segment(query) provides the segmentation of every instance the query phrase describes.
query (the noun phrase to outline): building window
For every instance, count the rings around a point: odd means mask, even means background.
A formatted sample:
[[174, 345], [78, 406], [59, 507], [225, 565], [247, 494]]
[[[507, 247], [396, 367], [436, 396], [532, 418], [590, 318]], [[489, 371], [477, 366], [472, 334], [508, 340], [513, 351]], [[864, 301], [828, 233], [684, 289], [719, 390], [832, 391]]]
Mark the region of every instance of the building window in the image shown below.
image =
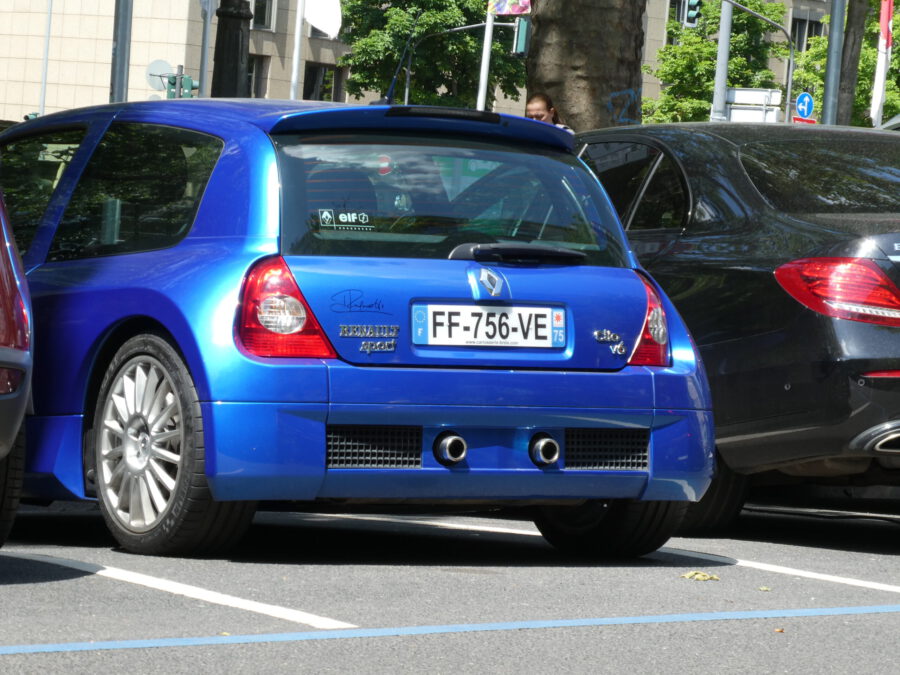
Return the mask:
[[277, 8], [277, 0], [254, 0], [253, 5], [253, 11], [252, 28], [258, 30], [274, 30], [275, 24], [275, 16]]
[[265, 98], [267, 91], [267, 83], [270, 57], [266, 56], [250, 54], [248, 62], [248, 73], [250, 96], [254, 98]]
[[303, 98], [307, 100], [341, 101], [340, 82], [340, 72], [334, 65], [314, 63], [306, 63], [303, 92]]
[[794, 42], [795, 49], [799, 51], [806, 51], [810, 46], [809, 42], [811, 38], [824, 36], [824, 25], [821, 21], [806, 19], [799, 19], [795, 18], [792, 22], [792, 38]]

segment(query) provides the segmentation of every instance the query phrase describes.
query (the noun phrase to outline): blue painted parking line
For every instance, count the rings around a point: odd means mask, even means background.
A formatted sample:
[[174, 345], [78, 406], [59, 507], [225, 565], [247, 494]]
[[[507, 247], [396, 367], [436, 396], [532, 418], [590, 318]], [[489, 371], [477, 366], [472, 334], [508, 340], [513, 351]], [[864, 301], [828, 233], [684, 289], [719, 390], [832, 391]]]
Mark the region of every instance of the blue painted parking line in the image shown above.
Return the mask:
[[399, 627], [392, 628], [356, 629], [268, 634], [155, 639], [0, 646], [0, 655], [59, 652], [68, 652], [202, 646], [222, 646], [226, 645], [366, 638], [397, 637], [560, 628], [572, 628], [648, 624], [681, 623], [712, 621], [779, 619], [900, 613], [900, 605], [868, 606], [696, 613], [538, 621]]

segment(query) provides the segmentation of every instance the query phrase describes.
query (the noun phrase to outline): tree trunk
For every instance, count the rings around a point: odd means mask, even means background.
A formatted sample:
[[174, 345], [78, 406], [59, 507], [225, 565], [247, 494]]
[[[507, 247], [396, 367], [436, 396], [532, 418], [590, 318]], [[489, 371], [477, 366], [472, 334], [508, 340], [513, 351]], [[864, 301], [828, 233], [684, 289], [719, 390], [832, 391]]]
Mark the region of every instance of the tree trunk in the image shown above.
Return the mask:
[[869, 0], [849, 0], [845, 28], [841, 62], [841, 74], [838, 91], [838, 100], [836, 116], [836, 124], [841, 125], [849, 125], [851, 121], [858, 78], [860, 54], [865, 31], [866, 18], [870, 8]]
[[526, 63], [528, 96], [542, 92], [550, 96], [561, 119], [578, 132], [599, 127], [641, 123], [641, 59], [644, 37], [642, 20], [647, 0], [533, 0], [533, 35]]

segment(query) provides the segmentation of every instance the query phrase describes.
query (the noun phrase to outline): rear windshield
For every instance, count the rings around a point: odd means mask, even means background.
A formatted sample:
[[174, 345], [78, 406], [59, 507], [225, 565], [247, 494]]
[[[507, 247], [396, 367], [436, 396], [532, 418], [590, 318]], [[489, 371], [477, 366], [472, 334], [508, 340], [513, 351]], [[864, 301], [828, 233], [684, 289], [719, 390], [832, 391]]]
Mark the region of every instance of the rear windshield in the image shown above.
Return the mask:
[[[742, 147], [741, 160], [746, 171], [761, 194], [778, 210], [810, 220], [819, 220], [837, 226], [844, 221], [850, 229], [856, 221], [866, 218], [881, 220], [886, 216], [900, 219], [900, 139], [860, 140], [859, 135], [846, 140], [823, 138], [807, 141], [753, 142]], [[843, 220], [834, 216], [852, 216]]]
[[325, 137], [275, 136], [282, 180], [283, 207], [282, 246], [284, 254], [411, 258], [446, 258], [455, 247], [464, 243], [531, 243], [568, 248], [586, 253], [585, 264], [601, 266], [626, 266], [625, 247], [618, 220], [592, 175], [569, 153], [479, 141], [412, 136], [357, 134]]

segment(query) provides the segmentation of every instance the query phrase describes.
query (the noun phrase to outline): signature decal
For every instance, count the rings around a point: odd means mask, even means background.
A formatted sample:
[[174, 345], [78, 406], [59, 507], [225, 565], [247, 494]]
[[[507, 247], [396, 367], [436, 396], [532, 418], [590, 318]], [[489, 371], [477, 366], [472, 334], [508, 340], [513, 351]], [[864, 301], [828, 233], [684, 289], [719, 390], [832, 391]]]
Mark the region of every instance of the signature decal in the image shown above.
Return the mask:
[[348, 289], [338, 292], [331, 296], [332, 303], [331, 310], [336, 313], [369, 312], [389, 315], [392, 313], [384, 311], [384, 304], [380, 299], [370, 300], [365, 299], [363, 290], [354, 289]]

